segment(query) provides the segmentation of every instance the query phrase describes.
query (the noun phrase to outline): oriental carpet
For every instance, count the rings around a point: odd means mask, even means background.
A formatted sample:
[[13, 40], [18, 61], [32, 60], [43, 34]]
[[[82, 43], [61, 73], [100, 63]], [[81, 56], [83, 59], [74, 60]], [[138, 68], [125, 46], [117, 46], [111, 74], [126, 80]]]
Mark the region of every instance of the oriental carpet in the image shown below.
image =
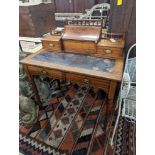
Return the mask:
[[[103, 155], [105, 150], [106, 134], [107, 121], [106, 116], [106, 96], [105, 92], [100, 89], [90, 88], [86, 86], [79, 86], [75, 84], [70, 84], [72, 85], [68, 85], [65, 91], [60, 91], [52, 97], [48, 105], [43, 107], [39, 112], [38, 121], [34, 125], [30, 127], [26, 127], [24, 124], [20, 123], [19, 134], [19, 148], [20, 152], [26, 155], [66, 155], [70, 154], [75, 155]], [[120, 145], [117, 143], [116, 147], [116, 151], [119, 152]], [[117, 133], [117, 138], [119, 135]]]

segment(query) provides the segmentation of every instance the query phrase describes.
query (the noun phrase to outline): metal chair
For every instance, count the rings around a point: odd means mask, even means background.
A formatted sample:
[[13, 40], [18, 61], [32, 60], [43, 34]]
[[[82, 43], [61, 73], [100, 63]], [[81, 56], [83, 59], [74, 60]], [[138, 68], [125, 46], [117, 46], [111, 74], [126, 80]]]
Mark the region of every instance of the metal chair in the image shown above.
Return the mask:
[[118, 107], [118, 112], [114, 128], [111, 139], [110, 140], [110, 145], [113, 146], [113, 141], [118, 124], [120, 116], [125, 117], [126, 120], [132, 123], [136, 123], [136, 56], [131, 58], [129, 58], [130, 55], [133, 50], [133, 49], [136, 45], [137, 44], [133, 44], [129, 49], [127, 54], [126, 59], [124, 71], [122, 80], [120, 89], [119, 96], [118, 98], [116, 107]]

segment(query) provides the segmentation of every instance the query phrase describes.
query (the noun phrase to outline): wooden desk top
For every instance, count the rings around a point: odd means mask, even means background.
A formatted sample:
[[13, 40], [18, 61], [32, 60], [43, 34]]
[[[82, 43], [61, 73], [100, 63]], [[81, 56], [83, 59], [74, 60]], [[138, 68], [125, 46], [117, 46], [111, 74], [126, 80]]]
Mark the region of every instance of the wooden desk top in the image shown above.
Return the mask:
[[104, 46], [113, 47], [120, 48], [124, 48], [125, 42], [124, 40], [120, 39], [115, 40], [115, 42], [113, 42], [109, 39], [101, 39], [98, 43], [97, 45], [100, 46]]
[[42, 39], [42, 40], [46, 40], [49, 41], [50, 40], [55, 41], [59, 41], [61, 38], [61, 36], [58, 36], [50, 35], [48, 36], [47, 36], [43, 38]]
[[121, 59], [108, 59], [98, 58], [91, 56], [82, 55], [78, 54], [66, 53], [59, 52], [61, 53], [54, 52], [50, 52], [44, 49], [41, 49], [41, 50], [27, 57], [20, 61], [20, 63], [30, 65], [35, 66], [52, 69], [68, 72], [82, 74], [89, 76], [98, 77], [112, 80], [117, 81], [121, 81], [123, 68], [123, 58]]
[[66, 25], [64, 28], [64, 33], [62, 37], [63, 40], [71, 40], [86, 41], [91, 41], [98, 42], [101, 32], [101, 27], [91, 26], [80, 26], [70, 25]]

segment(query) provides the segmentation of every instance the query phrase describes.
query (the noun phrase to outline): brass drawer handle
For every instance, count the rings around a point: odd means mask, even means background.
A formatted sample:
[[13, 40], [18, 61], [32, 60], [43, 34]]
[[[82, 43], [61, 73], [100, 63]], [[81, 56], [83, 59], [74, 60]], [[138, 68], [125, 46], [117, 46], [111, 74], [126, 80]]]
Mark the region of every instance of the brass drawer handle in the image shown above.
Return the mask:
[[48, 74], [47, 71], [43, 70], [42, 69], [42, 74], [47, 75]]
[[107, 54], [109, 54], [113, 52], [109, 49], [107, 49], [103, 51]]
[[89, 80], [87, 79], [83, 79], [83, 82], [87, 84], [89, 83]]
[[53, 43], [49, 43], [50, 48], [51, 47], [54, 47], [54, 44]]

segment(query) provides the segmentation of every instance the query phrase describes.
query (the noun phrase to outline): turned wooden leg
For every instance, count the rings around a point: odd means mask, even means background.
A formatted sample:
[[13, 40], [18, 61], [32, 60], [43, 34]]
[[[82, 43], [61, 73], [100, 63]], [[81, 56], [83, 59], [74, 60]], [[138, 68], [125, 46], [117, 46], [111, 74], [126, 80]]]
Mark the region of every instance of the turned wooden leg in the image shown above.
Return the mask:
[[35, 94], [36, 99], [36, 103], [40, 106], [42, 106], [40, 99], [40, 97], [38, 93], [37, 87], [34, 80], [33, 76], [30, 74], [26, 65], [22, 66], [24, 67], [24, 70], [26, 73], [29, 81], [32, 85], [32, 89]]

